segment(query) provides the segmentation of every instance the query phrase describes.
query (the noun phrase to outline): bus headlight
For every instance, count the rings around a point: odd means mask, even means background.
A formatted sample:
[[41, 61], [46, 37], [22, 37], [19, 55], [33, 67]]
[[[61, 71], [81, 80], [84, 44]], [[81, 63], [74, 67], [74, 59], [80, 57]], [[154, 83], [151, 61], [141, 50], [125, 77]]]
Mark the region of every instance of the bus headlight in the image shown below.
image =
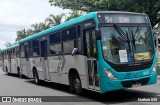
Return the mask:
[[115, 75], [113, 73], [112, 75], [112, 71], [111, 73], [108, 69], [104, 68], [105, 71], [108, 77], [108, 78], [116, 80], [117, 79]]
[[157, 66], [155, 65], [152, 70], [151, 74], [154, 74], [156, 72]]

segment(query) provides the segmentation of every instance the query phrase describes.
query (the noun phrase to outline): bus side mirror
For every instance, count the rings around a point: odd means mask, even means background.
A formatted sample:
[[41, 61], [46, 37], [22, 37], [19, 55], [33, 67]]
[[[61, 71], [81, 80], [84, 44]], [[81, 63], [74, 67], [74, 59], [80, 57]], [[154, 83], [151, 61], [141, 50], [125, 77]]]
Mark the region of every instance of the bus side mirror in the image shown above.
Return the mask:
[[72, 55], [73, 56], [74, 55], [78, 52], [78, 48], [73, 48], [71, 56]]
[[97, 40], [101, 40], [101, 34], [99, 29], [97, 29], [95, 30], [96, 38]]

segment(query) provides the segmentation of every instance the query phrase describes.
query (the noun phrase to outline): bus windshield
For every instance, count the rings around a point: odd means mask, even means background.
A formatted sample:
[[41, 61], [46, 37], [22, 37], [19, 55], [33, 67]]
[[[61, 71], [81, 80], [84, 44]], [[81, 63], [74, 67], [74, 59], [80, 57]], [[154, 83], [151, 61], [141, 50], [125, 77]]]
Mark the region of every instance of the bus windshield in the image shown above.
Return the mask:
[[116, 25], [116, 28], [114, 25], [112, 26], [101, 27], [101, 36], [102, 34], [101, 40], [102, 44], [102, 48], [104, 59], [112, 63], [121, 63], [138, 62], [150, 60], [153, 56], [154, 52], [154, 49], [153, 42], [149, 26], [139, 26], [141, 25], [133, 26], [120, 26]]

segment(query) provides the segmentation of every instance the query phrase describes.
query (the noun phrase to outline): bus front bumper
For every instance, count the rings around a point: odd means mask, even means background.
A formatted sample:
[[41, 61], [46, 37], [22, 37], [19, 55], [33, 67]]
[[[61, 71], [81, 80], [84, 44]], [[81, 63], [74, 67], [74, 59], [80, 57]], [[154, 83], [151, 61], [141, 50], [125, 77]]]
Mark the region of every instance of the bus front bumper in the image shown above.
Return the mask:
[[103, 93], [110, 91], [123, 89], [128, 88], [142, 86], [156, 83], [157, 81], [157, 73], [155, 73], [153, 74], [148, 76], [136, 78], [131, 79], [117, 80], [113, 80], [106, 78], [108, 77], [104, 78], [101, 78], [100, 87], [100, 92]]

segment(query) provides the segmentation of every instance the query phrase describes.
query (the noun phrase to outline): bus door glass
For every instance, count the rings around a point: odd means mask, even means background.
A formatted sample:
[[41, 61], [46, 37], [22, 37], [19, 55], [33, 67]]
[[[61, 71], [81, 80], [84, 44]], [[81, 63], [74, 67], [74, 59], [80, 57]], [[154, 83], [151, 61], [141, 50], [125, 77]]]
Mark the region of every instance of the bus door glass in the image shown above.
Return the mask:
[[88, 73], [89, 88], [92, 89], [100, 90], [99, 89], [99, 82], [98, 78], [97, 65], [97, 47], [96, 38], [95, 29], [88, 29], [90, 30], [86, 30], [84, 36], [85, 44], [84, 51], [87, 56]]
[[40, 46], [41, 52], [41, 58], [40, 59], [42, 64], [42, 68], [44, 73], [44, 77], [46, 80], [50, 80], [49, 76], [48, 65], [47, 57], [48, 55], [47, 50], [48, 52], [47, 47], [47, 41], [45, 40], [46, 41], [41, 41], [41, 46], [40, 44], [41, 48]]

